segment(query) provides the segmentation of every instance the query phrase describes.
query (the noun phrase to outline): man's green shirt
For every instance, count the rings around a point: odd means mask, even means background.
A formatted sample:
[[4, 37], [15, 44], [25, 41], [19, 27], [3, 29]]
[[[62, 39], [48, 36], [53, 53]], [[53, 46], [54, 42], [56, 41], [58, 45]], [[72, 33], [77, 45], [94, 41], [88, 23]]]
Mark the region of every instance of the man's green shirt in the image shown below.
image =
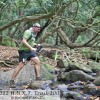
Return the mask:
[[[33, 47], [34, 47], [35, 39], [34, 33], [31, 32], [31, 30], [26, 30], [24, 33], [23, 38], [24, 38], [29, 41], [26, 41], [28, 42], [28, 44]], [[31, 50], [27, 47], [26, 47], [22, 42], [19, 47], [19, 50], [24, 50], [26, 51]], [[29, 39], [29, 38], [32, 34], [32, 38], [29, 40], [27, 39]]]

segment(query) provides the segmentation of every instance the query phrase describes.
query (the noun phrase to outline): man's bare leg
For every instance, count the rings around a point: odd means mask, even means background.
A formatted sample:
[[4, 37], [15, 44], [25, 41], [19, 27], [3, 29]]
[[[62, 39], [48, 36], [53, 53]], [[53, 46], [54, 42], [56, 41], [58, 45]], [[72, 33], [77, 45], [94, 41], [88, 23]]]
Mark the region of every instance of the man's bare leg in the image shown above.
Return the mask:
[[11, 78], [11, 80], [15, 80], [15, 79], [19, 72], [23, 67], [25, 64], [22, 62], [20, 62], [15, 69]]
[[40, 61], [38, 57], [35, 57], [30, 59], [35, 63], [34, 67], [35, 65], [35, 69], [36, 77], [40, 77]]
[[20, 70], [23, 68], [24, 64], [23, 62], [20, 62], [15, 69], [11, 78], [10, 82], [10, 86], [11, 88], [15, 88], [16, 86], [15, 85], [15, 81], [14, 81]]

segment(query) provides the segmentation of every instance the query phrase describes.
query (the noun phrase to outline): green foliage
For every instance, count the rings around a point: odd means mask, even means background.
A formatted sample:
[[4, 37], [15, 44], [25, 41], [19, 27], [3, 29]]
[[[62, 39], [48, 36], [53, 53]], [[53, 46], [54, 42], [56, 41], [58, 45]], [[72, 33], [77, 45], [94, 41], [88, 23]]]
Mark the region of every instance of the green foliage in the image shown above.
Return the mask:
[[88, 38], [87, 39], [86, 35], [80, 35], [75, 42], [77, 43], [81, 43], [82, 44], [86, 42], [87, 42]]
[[2, 42], [1, 44], [6, 46], [15, 47], [16, 47], [16, 45], [14, 41], [12, 40], [14, 39], [12, 39], [7, 36], [5, 37], [3, 37]]
[[100, 70], [100, 64], [96, 62], [90, 61], [89, 63], [89, 67], [93, 70], [97, 71]]
[[83, 56], [87, 57], [85, 58], [90, 58], [91, 55], [90, 54], [91, 50], [87, 48], [84, 48], [80, 50]]
[[56, 51], [54, 55], [53, 54], [54, 60], [57, 60], [58, 56], [58, 51]]
[[47, 68], [51, 68], [49, 67], [51, 66], [47, 67], [49, 66], [45, 64], [43, 66], [42, 64], [43, 73], [43, 77], [44, 77], [48, 80], [53, 79], [54, 76], [51, 74]]
[[26, 4], [25, 0], [15, 0], [16, 7], [19, 8], [24, 7], [25, 3]]
[[100, 6], [100, 0], [96, 0], [98, 6], [99, 4]]
[[1, 1], [0, 0], [0, 5], [5, 5], [5, 3]]
[[[99, 15], [100, 9], [99, 4], [100, 6], [100, 0], [75, 0], [77, 1], [71, 0], [0, 0], [0, 25], [1, 27], [16, 19], [17, 19], [28, 16], [35, 16], [50, 13], [53, 11], [56, 11], [55, 14], [56, 15], [59, 9], [63, 6], [67, 5], [65, 9], [61, 10], [63, 11], [57, 15], [57, 16], [61, 17], [61, 25], [59, 26], [63, 26], [64, 31], [68, 37], [70, 37], [74, 34], [73, 33], [74, 28], [73, 28], [68, 25], [67, 26], [67, 22], [65, 22], [68, 21], [73, 25], [76, 27], [80, 27], [80, 24], [76, 24], [73, 22], [76, 22], [86, 24], [87, 20], [92, 17], [93, 17], [93, 23], [92, 21], [91, 25], [94, 24], [96, 25], [94, 25], [90, 27], [94, 30], [99, 30], [100, 25], [99, 25], [99, 21], [100, 19]], [[85, 43], [88, 39], [89, 41], [89, 36], [88, 38], [86, 33], [85, 31], [78, 35], [76, 39], [78, 39], [74, 42], [79, 43]], [[24, 25], [28, 23], [20, 23], [18, 30], [14, 36], [16, 37], [20, 37], [21, 36], [17, 33], [23, 32], [25, 27], [26, 26]], [[51, 36], [46, 39], [47, 44], [48, 43], [51, 44], [55, 44], [56, 39], [55, 36]], [[9, 28], [3, 32], [6, 34], [6, 35], [10, 33], [10, 32], [13, 33], [16, 29], [16, 25], [12, 26], [14, 27], [9, 27], [11, 28], [11, 32], [10, 30]], [[44, 23], [49, 19], [44, 19], [38, 22]], [[65, 21], [62, 20], [63, 18], [67, 20]], [[71, 3], [69, 3], [73, 1], [75, 2]], [[52, 20], [52, 18], [50, 18], [51, 22]], [[96, 24], [94, 23], [98, 23], [98, 24]], [[83, 33], [85, 35], [82, 35]], [[29, 22], [32, 23], [34, 22]], [[96, 16], [97, 14], [98, 16]]]
[[49, 71], [52, 71], [54, 68], [55, 67], [48, 64], [44, 64], [45, 68]]
[[50, 35], [46, 40], [46, 43], [54, 45], [52, 44], [55, 44], [54, 37], [53, 39]]
[[80, 50], [80, 51], [84, 57], [85, 56], [87, 58], [93, 58], [94, 57], [95, 58], [95, 62], [96, 62], [100, 55], [100, 51], [98, 50], [93, 50], [89, 48], [84, 48]]
[[95, 61], [97, 61], [97, 59], [100, 53], [97, 51], [96, 52], [96, 57]]

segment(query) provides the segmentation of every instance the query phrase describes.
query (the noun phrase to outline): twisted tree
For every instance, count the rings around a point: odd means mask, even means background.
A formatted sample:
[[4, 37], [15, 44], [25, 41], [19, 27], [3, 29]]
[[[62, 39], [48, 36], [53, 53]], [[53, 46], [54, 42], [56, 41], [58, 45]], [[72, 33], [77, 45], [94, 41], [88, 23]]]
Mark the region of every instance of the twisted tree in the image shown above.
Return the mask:
[[[7, 35], [12, 38], [19, 39], [20, 39], [21, 33], [22, 35], [25, 30], [25, 29], [29, 28], [34, 22], [38, 22], [43, 26], [42, 29], [37, 38], [37, 42], [42, 42], [40, 43], [47, 42], [49, 42], [48, 41], [54, 45], [54, 44], [58, 44], [63, 43], [64, 45], [70, 47], [68, 48], [85, 47], [98, 46], [99, 48], [100, 32], [99, 28], [100, 26], [100, 4], [99, 0], [85, 0], [87, 1], [79, 0], [20, 0], [22, 1], [16, 0], [1, 0], [0, 3], [0, 31], [3, 36], [6, 35]], [[58, 39], [58, 42], [60, 43], [57, 43], [56, 39]]]

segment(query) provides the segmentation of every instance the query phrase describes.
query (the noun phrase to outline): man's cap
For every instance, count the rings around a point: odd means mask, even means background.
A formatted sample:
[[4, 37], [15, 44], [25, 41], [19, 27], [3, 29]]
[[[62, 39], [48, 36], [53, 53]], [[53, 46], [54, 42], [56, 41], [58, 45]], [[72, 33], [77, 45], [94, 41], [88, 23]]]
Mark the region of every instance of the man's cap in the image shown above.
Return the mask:
[[34, 25], [33, 23], [33, 27], [41, 27], [39, 23], [35, 23]]

